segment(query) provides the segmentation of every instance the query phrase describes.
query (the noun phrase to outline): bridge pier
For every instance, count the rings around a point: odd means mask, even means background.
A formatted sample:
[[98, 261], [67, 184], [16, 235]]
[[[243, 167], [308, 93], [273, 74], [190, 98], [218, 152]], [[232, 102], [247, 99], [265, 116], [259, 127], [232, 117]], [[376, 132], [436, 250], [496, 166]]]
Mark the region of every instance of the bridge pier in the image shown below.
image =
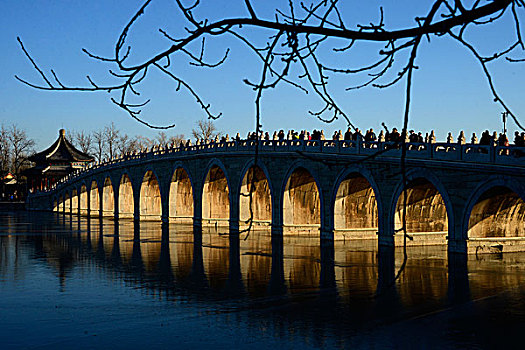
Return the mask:
[[194, 229], [198, 232], [202, 231], [202, 186], [194, 185], [193, 192], [193, 200], [194, 198], [193, 207], [193, 225]]
[[161, 220], [162, 224], [169, 223], [169, 193], [166, 193], [166, 189], [165, 191], [161, 191]]
[[229, 221], [229, 230], [230, 234], [238, 234], [239, 232], [239, 222], [238, 218], [237, 220], [230, 218]]
[[271, 215], [271, 235], [282, 236], [283, 234], [283, 230], [282, 211], [280, 195], [275, 190], [273, 194], [272, 192], [271, 201], [272, 210]]
[[[323, 178], [320, 182], [321, 188], [317, 190], [319, 191], [321, 204], [320, 221], [320, 237], [321, 241], [334, 241], [334, 220], [332, 200], [332, 189], [330, 185], [332, 179], [331, 175]], [[333, 242], [331, 245], [333, 246]]]
[[272, 223], [271, 230], [271, 235], [274, 236], [283, 236], [283, 229], [282, 225], [273, 225]]
[[170, 209], [170, 200], [169, 195], [170, 190], [171, 178], [168, 174], [171, 174], [171, 166], [166, 169], [157, 169], [156, 174], [167, 174], [164, 176], [160, 176], [157, 179], [159, 185], [159, 189], [161, 198], [161, 222], [164, 224], [169, 223]]
[[140, 208], [140, 190], [141, 182], [137, 181], [132, 181], [132, 186], [134, 195], [133, 196], [133, 218], [134, 222], [139, 222], [141, 217]]
[[230, 196], [229, 194], [230, 200], [229, 227], [230, 234], [235, 234], [239, 233], [239, 223], [240, 217], [239, 202], [238, 197], [239, 199], [239, 194], [237, 190], [234, 190], [239, 187], [232, 184], [230, 191]]
[[464, 230], [463, 219], [463, 214], [467, 205], [466, 198], [468, 198], [469, 192], [465, 190], [465, 185], [458, 187], [458, 183], [449, 184], [449, 188], [453, 188], [450, 192], [453, 199], [448, 205], [450, 208], [450, 212], [447, 240], [447, 249], [449, 254], [467, 254], [468, 250], [467, 242], [468, 240], [468, 232]]
[[202, 230], [202, 218], [198, 217], [199, 218], [195, 217], [193, 219], [193, 226], [194, 230], [198, 230], [196, 231]]
[[91, 186], [88, 188], [86, 188], [87, 194], [87, 202], [86, 215], [88, 219], [88, 226], [89, 224], [89, 219], [92, 215], [91, 200]]
[[385, 210], [378, 218], [378, 230], [377, 234], [378, 238], [378, 248], [385, 247], [395, 247], [394, 236], [394, 223], [389, 220], [389, 213]]
[[329, 227], [321, 227], [320, 230], [320, 235], [321, 241], [334, 241], [334, 229]]
[[468, 249], [467, 248], [467, 239], [456, 239], [452, 238], [452, 240], [449, 236], [448, 241], [448, 252], [451, 254], [467, 254]]
[[[119, 201], [119, 192], [120, 186], [113, 186], [114, 202], [114, 213], [113, 217], [116, 223], [119, 219], [120, 206]], [[121, 182], [117, 182], [115, 183], [119, 183]]]

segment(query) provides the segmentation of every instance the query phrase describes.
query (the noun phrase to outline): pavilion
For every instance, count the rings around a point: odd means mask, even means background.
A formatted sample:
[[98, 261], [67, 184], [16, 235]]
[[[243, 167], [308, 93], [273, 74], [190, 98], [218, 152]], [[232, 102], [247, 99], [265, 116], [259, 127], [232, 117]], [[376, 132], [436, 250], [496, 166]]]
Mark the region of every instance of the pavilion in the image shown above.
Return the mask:
[[28, 189], [33, 192], [37, 190], [43, 190], [48, 188], [62, 178], [76, 170], [84, 168], [89, 163], [95, 160], [93, 157], [76, 149], [66, 138], [64, 129], [60, 129], [58, 138], [50, 147], [43, 151], [30, 156], [28, 160], [36, 164], [22, 173], [27, 177]]

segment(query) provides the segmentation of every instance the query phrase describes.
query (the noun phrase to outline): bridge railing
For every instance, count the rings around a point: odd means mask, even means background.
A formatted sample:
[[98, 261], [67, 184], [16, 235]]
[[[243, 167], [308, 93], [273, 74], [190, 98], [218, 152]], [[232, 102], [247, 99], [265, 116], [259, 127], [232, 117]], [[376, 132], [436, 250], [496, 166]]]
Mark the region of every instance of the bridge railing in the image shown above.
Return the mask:
[[[380, 157], [401, 157], [402, 152], [400, 143], [375, 141], [367, 142], [361, 139], [356, 140], [247, 140], [219, 142], [177, 147], [171, 146], [155, 146], [146, 151], [130, 153], [117, 158], [98, 163], [92, 163], [83, 169], [77, 170], [61, 180], [53, 186], [45, 191], [50, 191], [64, 186], [69, 182], [87, 173], [102, 168], [111, 168], [125, 162], [140, 162], [166, 156], [178, 155], [183, 156], [201, 153], [228, 153], [233, 152], [252, 153], [259, 143], [259, 151], [263, 153], [280, 152], [296, 152], [371, 156]], [[525, 166], [525, 147], [507, 146], [496, 146], [473, 144], [445, 143], [406, 143], [407, 151], [406, 155], [408, 159], [428, 159], [444, 161], [453, 161], [518, 166]]]

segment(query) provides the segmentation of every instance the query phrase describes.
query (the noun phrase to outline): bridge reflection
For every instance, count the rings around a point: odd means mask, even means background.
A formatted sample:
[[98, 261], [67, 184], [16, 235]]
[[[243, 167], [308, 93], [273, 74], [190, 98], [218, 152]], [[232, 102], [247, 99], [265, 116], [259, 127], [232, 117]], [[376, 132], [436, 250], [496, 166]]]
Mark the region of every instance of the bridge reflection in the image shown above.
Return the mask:
[[[508, 254], [503, 258], [498, 256], [470, 257], [448, 253], [445, 246], [409, 247], [409, 261], [398, 281], [393, 279], [403, 259], [393, 248], [370, 246], [352, 246], [354, 242], [334, 241], [323, 241], [320, 247], [317, 238], [301, 235], [291, 236], [273, 235], [267, 230], [257, 230], [242, 234], [229, 235], [210, 229], [204, 230], [188, 225], [128, 221], [118, 222], [104, 219], [76, 218], [58, 214], [58, 224], [71, 231], [72, 235], [56, 235], [52, 232], [31, 238], [38, 242], [39, 255], [46, 256], [59, 272], [59, 277], [65, 281], [69, 269], [77, 263], [94, 264], [107, 272], [110, 278], [121, 278], [127, 282], [137, 283], [140, 287], [163, 293], [194, 293], [220, 299], [234, 297], [252, 301], [277, 296], [303, 299], [331, 297], [342, 305], [368, 305], [387, 300], [389, 305], [394, 300], [405, 308], [460, 302], [485, 295], [489, 291], [502, 290], [525, 282], [525, 275], [518, 266], [525, 260], [524, 255]], [[517, 267], [516, 273], [497, 273]]]

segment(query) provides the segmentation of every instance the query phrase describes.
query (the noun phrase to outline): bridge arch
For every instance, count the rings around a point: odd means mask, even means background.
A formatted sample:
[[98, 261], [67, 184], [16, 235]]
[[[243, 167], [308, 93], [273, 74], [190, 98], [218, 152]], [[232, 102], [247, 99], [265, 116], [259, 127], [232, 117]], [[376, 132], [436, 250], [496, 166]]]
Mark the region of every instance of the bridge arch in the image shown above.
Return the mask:
[[494, 177], [479, 185], [473, 192], [468, 201], [463, 217], [462, 232], [466, 233], [468, 238], [516, 237], [525, 237], [525, 188], [524, 184], [510, 180], [503, 176]]
[[202, 186], [202, 219], [211, 222], [228, 224], [230, 216], [230, 205], [231, 201], [230, 194], [230, 181], [227, 175], [226, 169], [221, 161], [217, 159], [213, 159], [209, 163], [206, 169], [205, 175]]
[[283, 226], [294, 227], [301, 230], [308, 229], [321, 228], [324, 222], [323, 213], [323, 204], [322, 191], [316, 176], [317, 175], [308, 165], [301, 162], [295, 162], [289, 169], [283, 183], [282, 190], [280, 210], [282, 210]]
[[[250, 159], [245, 165], [241, 173], [239, 185], [239, 219], [241, 225], [247, 225], [246, 221], [250, 219], [253, 213], [253, 223], [271, 225], [272, 221], [272, 199], [273, 189], [267, 168], [263, 162], [259, 161], [254, 166], [254, 160]], [[252, 208], [250, 211], [250, 191], [252, 196]]]
[[71, 198], [69, 192], [70, 191], [66, 191], [64, 195], [64, 213], [70, 214], [71, 212]]
[[58, 212], [59, 210], [60, 200], [59, 202], [59, 197], [55, 196], [53, 196], [52, 199], [52, 211], [54, 212]]
[[103, 184], [102, 193], [102, 216], [114, 217], [115, 210], [114, 191], [112, 181], [108, 175], [104, 180]]
[[181, 164], [176, 164], [170, 180], [169, 195], [169, 217], [174, 219], [178, 222], [191, 223], [194, 215], [194, 182], [188, 170]]
[[63, 213], [65, 213], [65, 207], [64, 209], [65, 204], [64, 193], [60, 193], [59, 195], [58, 212]]
[[64, 198], [62, 194], [63, 193], [59, 193], [58, 195], [57, 212], [62, 213], [64, 212]]
[[100, 197], [97, 180], [93, 179], [90, 184], [89, 193], [89, 198], [90, 204], [89, 202], [90, 214], [92, 216], [99, 216], [100, 214]]
[[71, 213], [74, 214], [78, 214], [79, 210], [79, 190], [75, 187], [74, 187], [71, 192]]
[[363, 168], [359, 167], [353, 167], [345, 169], [341, 172], [336, 181], [332, 190], [332, 199], [330, 203], [331, 208], [330, 212], [334, 220], [334, 230], [363, 230], [370, 231], [369, 234], [362, 232], [363, 238], [370, 237], [376, 238], [376, 233], [383, 214], [383, 207], [378, 186], [374, 178], [370, 172]]
[[89, 206], [88, 199], [89, 201], [88, 194], [87, 186], [84, 182], [80, 184], [79, 203], [79, 214], [83, 215], [87, 215], [88, 211], [88, 204]]
[[147, 170], [143, 176], [140, 188], [140, 218], [146, 220], [160, 220], [162, 215], [162, 205], [161, 192], [158, 175], [153, 170]]
[[131, 179], [127, 173], [123, 173], [120, 180], [119, 185], [118, 198], [118, 207], [119, 218], [134, 218], [134, 205], [135, 207], [133, 188]]
[[[454, 227], [454, 217], [451, 200], [446, 189], [438, 178], [432, 173], [424, 169], [414, 169], [407, 172], [407, 181], [408, 185], [407, 194], [407, 233], [427, 233], [427, 235], [420, 237], [427, 242], [419, 242], [414, 238], [415, 244], [439, 244], [443, 243], [449, 229]], [[401, 180], [395, 189], [390, 208], [389, 220], [389, 224], [394, 230], [402, 228], [403, 212], [403, 183]], [[434, 233], [431, 243], [429, 241], [430, 237], [428, 233]], [[400, 233], [399, 237], [403, 237]]]

